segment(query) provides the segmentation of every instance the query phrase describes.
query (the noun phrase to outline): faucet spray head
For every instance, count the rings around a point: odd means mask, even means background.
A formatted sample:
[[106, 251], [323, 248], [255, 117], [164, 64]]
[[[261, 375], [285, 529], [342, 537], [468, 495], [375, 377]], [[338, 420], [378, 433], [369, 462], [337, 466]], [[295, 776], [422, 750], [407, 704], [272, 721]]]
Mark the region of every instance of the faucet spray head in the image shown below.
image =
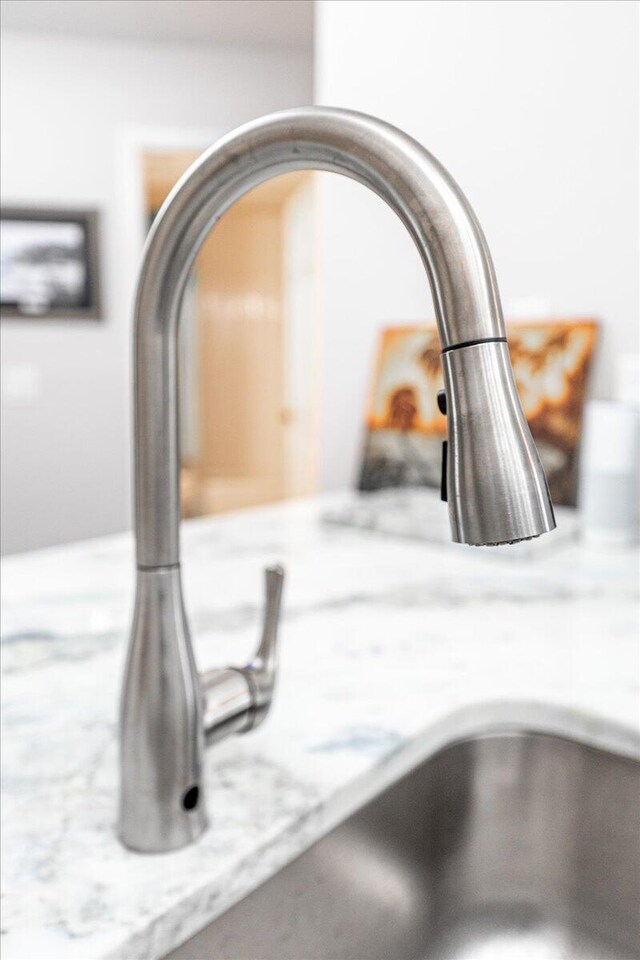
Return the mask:
[[555, 528], [555, 519], [545, 475], [517, 394], [506, 339], [502, 337], [444, 348], [443, 355], [448, 427], [446, 490], [453, 541], [474, 545], [503, 545], [534, 538]]

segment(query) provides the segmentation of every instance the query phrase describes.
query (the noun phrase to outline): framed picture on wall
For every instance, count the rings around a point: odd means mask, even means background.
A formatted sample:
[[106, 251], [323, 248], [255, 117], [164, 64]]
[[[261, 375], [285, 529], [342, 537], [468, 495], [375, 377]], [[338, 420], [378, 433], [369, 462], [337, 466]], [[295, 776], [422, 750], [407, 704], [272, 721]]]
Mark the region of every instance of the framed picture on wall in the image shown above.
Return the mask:
[[34, 209], [3, 207], [0, 219], [0, 314], [3, 318], [97, 320], [101, 318], [97, 230], [98, 214], [92, 210]]

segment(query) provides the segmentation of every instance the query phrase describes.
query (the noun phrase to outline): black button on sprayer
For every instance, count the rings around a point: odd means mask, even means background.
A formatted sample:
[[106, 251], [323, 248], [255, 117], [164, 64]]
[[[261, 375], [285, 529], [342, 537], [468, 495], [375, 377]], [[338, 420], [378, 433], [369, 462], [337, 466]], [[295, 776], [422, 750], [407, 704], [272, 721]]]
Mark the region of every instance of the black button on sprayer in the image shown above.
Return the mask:
[[442, 444], [442, 453], [441, 476], [441, 501], [447, 502], [448, 498], [447, 491], [447, 450], [448, 444], [446, 440]]
[[[447, 452], [448, 444], [446, 440], [442, 444], [441, 479], [441, 500], [447, 502], [448, 498], [447, 491]], [[440, 413], [445, 416], [447, 412], [446, 390], [442, 389], [437, 392], [437, 403]]]

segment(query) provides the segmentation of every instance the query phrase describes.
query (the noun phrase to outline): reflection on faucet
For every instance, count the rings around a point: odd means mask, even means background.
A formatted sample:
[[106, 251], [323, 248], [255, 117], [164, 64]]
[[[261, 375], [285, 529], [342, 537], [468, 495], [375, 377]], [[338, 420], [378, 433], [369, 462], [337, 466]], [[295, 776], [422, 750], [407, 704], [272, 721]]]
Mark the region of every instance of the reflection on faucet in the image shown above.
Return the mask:
[[246, 667], [213, 671], [200, 680], [196, 669], [182, 597], [179, 552], [179, 477], [177, 415], [177, 330], [180, 305], [190, 267], [203, 240], [225, 211], [242, 195], [268, 178], [293, 170], [316, 169], [345, 174], [369, 187], [394, 209], [414, 239], [428, 275], [435, 306], [444, 365], [448, 423], [447, 496], [453, 539], [472, 544], [502, 544], [537, 536], [555, 527], [546, 481], [515, 390], [495, 276], [487, 244], [469, 203], [445, 169], [419, 144], [395, 128], [365, 115], [337, 109], [305, 108], [278, 113], [246, 125], [219, 141], [190, 168], [165, 203], [147, 240], [135, 300], [135, 456], [137, 575], [136, 604], [122, 699], [119, 835], [129, 848], [150, 853], [176, 849], [196, 839], [207, 826], [201, 771], [204, 744], [255, 726], [267, 713], [273, 692], [276, 634], [283, 578], [280, 567], [267, 571], [267, 606], [263, 638], [255, 660]]

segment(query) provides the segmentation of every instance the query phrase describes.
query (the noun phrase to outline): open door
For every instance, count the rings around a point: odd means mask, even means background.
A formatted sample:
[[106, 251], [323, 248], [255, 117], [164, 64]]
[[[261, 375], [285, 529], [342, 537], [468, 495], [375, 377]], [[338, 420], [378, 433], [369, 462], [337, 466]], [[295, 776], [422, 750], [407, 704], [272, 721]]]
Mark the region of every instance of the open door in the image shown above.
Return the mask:
[[[201, 249], [184, 301], [180, 340], [180, 412], [183, 515], [199, 516], [313, 494], [318, 488], [319, 449], [317, 342], [318, 317], [315, 262], [315, 181], [312, 173], [292, 173], [267, 182], [244, 197], [222, 218]], [[195, 150], [151, 151], [142, 153], [144, 196], [149, 223], [180, 176], [199, 154]]]

